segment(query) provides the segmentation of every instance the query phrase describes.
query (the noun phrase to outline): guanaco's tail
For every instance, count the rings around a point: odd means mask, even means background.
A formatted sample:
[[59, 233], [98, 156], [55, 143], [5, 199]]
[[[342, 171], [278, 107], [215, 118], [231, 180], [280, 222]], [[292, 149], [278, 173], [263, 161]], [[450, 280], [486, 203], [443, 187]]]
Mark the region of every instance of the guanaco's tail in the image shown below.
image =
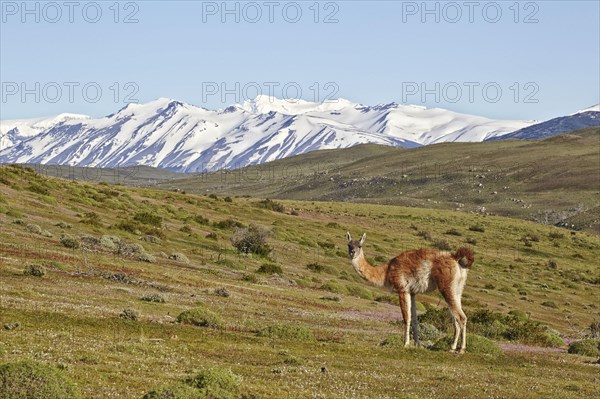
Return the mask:
[[466, 247], [460, 247], [452, 256], [459, 264], [462, 267], [466, 268], [470, 268], [474, 261], [474, 254], [472, 250]]

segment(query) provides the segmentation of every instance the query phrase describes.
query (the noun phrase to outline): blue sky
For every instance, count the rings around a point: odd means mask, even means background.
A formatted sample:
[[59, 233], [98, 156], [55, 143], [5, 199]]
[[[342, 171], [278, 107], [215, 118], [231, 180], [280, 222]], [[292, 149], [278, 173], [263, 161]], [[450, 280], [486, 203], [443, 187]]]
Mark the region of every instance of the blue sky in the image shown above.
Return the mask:
[[130, 100], [146, 101], [165, 96], [208, 108], [219, 108], [262, 93], [287, 98], [299, 95], [306, 100], [326, 100], [332, 95], [365, 104], [396, 102], [425, 105], [496, 118], [517, 119], [545, 119], [573, 112], [600, 102], [600, 10], [598, 1], [473, 2], [471, 7], [462, 2], [375, 2], [357, 1], [309, 2], [228, 2], [226, 13], [221, 2], [182, 1], [178, 2], [146, 1], [120, 2], [117, 11], [112, 2], [76, 2], [71, 10], [60, 1], [57, 8], [42, 2], [29, 2], [25, 11], [21, 1], [2, 1], [0, 33], [0, 79], [2, 83], [0, 119], [23, 118], [70, 112], [99, 116], [114, 112]]

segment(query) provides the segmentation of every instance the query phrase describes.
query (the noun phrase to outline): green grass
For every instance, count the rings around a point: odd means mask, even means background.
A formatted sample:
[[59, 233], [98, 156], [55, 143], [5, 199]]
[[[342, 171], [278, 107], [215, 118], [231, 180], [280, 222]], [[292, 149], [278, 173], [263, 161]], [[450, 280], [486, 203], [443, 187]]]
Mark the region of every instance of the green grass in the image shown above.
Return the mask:
[[[208, 369], [227, 369], [241, 378], [240, 393], [264, 398], [307, 397], [348, 398], [414, 398], [481, 397], [481, 391], [492, 397], [530, 398], [547, 396], [570, 398], [595, 395], [597, 367], [586, 358], [568, 354], [565, 350], [507, 351], [500, 355], [479, 354], [469, 350], [461, 357], [449, 353], [378, 345], [388, 337], [401, 337], [402, 325], [397, 296], [359, 280], [348, 259], [344, 233], [367, 233], [366, 256], [391, 258], [402, 250], [432, 245], [415, 232], [427, 230], [433, 241], [443, 239], [453, 248], [463, 245], [467, 231], [477, 238], [476, 261], [469, 273], [462, 304], [470, 318], [469, 332], [486, 336], [501, 346], [508, 342], [542, 346], [544, 342], [523, 340], [525, 329], [573, 340], [597, 318], [599, 289], [593, 261], [600, 258], [598, 236], [584, 232], [572, 233], [528, 221], [456, 211], [384, 205], [277, 200], [287, 209], [299, 210], [295, 216], [256, 207], [256, 199], [237, 197], [230, 202], [201, 195], [46, 178], [20, 168], [4, 167], [0, 193], [6, 213], [0, 214], [0, 324], [19, 327], [2, 329], [0, 364], [40, 359], [77, 384], [85, 397], [140, 398], [161, 386], [192, 395], [185, 381]], [[256, 224], [269, 231], [268, 243], [274, 249], [267, 257], [239, 252], [229, 243], [236, 226]], [[155, 233], [123, 231], [116, 226], [142, 211], [161, 218], [161, 228]], [[191, 324], [177, 322], [178, 314], [200, 308], [201, 316], [218, 315], [219, 328], [198, 327], [204, 321], [190, 317]], [[482, 326], [473, 315], [482, 308], [492, 312], [479, 318], [503, 316], [490, 331], [476, 330]], [[425, 321], [447, 335], [450, 315], [444, 312]], [[20, 189], [33, 183], [47, 188], [58, 205], [48, 204], [38, 193]], [[417, 298], [428, 309], [444, 307], [443, 299], [435, 292]], [[23, 275], [25, 265], [44, 265], [44, 278]], [[254, 273], [264, 264], [279, 266], [279, 276]], [[154, 263], [143, 262], [134, 252], [142, 243], [144, 251], [156, 258]], [[27, 231], [28, 223], [53, 233], [51, 238]], [[80, 223], [89, 212], [96, 212], [100, 224]], [[137, 321], [118, 317], [126, 308], [137, 311]], [[521, 236], [537, 236], [531, 247], [523, 247]], [[485, 225], [485, 232], [469, 232], [472, 225]], [[166, 302], [141, 300], [154, 293]], [[71, 237], [66, 247], [60, 240], [66, 232]], [[217, 228], [218, 241], [206, 237]], [[149, 233], [161, 240], [141, 240]], [[215, 295], [223, 287], [231, 296]], [[548, 259], [556, 260], [557, 268], [548, 267]], [[138, 228], [157, 228], [137, 221]], [[194, 233], [179, 231], [188, 224]], [[465, 235], [445, 234], [452, 229]], [[507, 325], [508, 315], [517, 320]], [[556, 309], [543, 303], [554, 302]]]

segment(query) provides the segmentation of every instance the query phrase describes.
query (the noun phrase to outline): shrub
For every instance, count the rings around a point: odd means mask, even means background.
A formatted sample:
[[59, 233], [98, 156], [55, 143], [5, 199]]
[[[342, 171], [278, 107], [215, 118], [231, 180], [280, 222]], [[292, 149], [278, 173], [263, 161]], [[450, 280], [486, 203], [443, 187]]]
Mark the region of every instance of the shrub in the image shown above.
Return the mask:
[[343, 294], [347, 295], [348, 294], [348, 290], [346, 287], [335, 281], [332, 280], [328, 282], [321, 286], [321, 289], [326, 290], [333, 293], [339, 294]]
[[69, 235], [62, 235], [60, 239], [61, 244], [66, 247], [69, 248], [74, 249], [78, 249], [80, 246], [79, 240]]
[[195, 215], [193, 218], [194, 221], [199, 224], [203, 225], [207, 225], [210, 223], [209, 219], [206, 218], [200, 215]]
[[455, 229], [450, 229], [446, 231], [445, 234], [450, 235], [458, 236], [462, 236], [462, 234], [459, 230]]
[[373, 293], [369, 290], [359, 285], [347, 285], [346, 287], [349, 295], [355, 296], [360, 298], [369, 300], [373, 300]]
[[41, 363], [29, 360], [5, 364], [0, 367], [0, 399], [60, 399], [58, 398], [78, 399], [82, 397], [76, 385], [68, 378], [54, 368]]
[[266, 274], [282, 274], [283, 272], [282, 268], [278, 265], [273, 263], [264, 263], [257, 269], [257, 273]]
[[480, 224], [476, 224], [469, 227], [469, 230], [475, 232], [481, 232], [481, 233], [485, 232], [485, 228], [484, 226]]
[[557, 262], [555, 260], [551, 259], [549, 259], [547, 263], [547, 267], [551, 269], [556, 270], [557, 268]]
[[224, 202], [232, 203], [233, 201], [231, 197], [230, 196], [226, 196], [225, 198], [224, 196]]
[[199, 372], [199, 373], [185, 380], [188, 385], [201, 390], [207, 393], [207, 398], [223, 399], [236, 396], [239, 394], [241, 382], [241, 377], [233, 373], [232, 371], [220, 368], [211, 368]]
[[231, 295], [229, 291], [224, 287], [220, 287], [220, 288], [215, 289], [215, 295], [223, 297], [230, 297]]
[[181, 232], [188, 233], [192, 233], [192, 230], [190, 226], [189, 225], [185, 225], [183, 226], [179, 229]]
[[270, 253], [272, 249], [268, 242], [269, 232], [263, 228], [252, 223], [248, 228], [236, 228], [232, 237], [230, 238], [232, 243], [235, 248], [244, 253], [251, 253], [262, 256], [266, 256]]
[[5, 330], [11, 331], [16, 329], [20, 327], [20, 322], [8, 322], [10, 323], [5, 323], [3, 327], [4, 327]]
[[312, 332], [309, 328], [300, 325], [294, 324], [274, 324], [262, 329], [258, 332], [258, 336], [271, 338], [276, 339], [280, 339], [298, 341], [314, 341], [314, 336]]
[[219, 328], [223, 327], [223, 323], [219, 315], [209, 310], [202, 308], [198, 307], [184, 311], [178, 315], [177, 320], [180, 323], [193, 325], [202, 327]]
[[542, 306], [549, 307], [557, 310], [558, 306], [555, 302], [551, 301], [546, 301], [541, 303]]
[[130, 221], [123, 221], [114, 226], [120, 230], [121, 230], [137, 235], [141, 234], [138, 224], [135, 223]]
[[[500, 355], [503, 353], [501, 349], [494, 341], [478, 335], [472, 334], [467, 334], [467, 351], [473, 353], [478, 353], [494, 355]], [[450, 348], [452, 337], [447, 336], [437, 341], [431, 348], [432, 350], [439, 351], [448, 351]], [[459, 344], [460, 346], [460, 339]]]
[[155, 293], [156, 294], [149, 294], [142, 297], [141, 300], [148, 302], [159, 303], [164, 303], [166, 302], [163, 296], [159, 294]]
[[138, 312], [132, 309], [124, 309], [119, 315], [119, 317], [126, 320], [130, 320], [134, 321], [138, 320], [139, 315]]
[[144, 251], [137, 256], [137, 260], [144, 262], [151, 263], [155, 263], [156, 261], [156, 257], [153, 255]]
[[339, 275], [339, 271], [335, 268], [331, 266], [327, 265], [322, 265], [318, 263], [314, 262], [316, 263], [311, 263], [306, 266], [307, 268], [308, 269], [314, 272], [319, 273], [324, 272], [335, 276]]
[[152, 390], [144, 395], [142, 399], [197, 399], [201, 398], [199, 391], [193, 387], [183, 382], [180, 382], [175, 384], [155, 389]]
[[585, 339], [577, 341], [570, 344], [568, 349], [568, 353], [581, 355], [588, 356], [600, 356], [600, 350], [597, 345], [600, 345], [600, 339]]
[[160, 228], [162, 225], [162, 217], [159, 216], [149, 212], [139, 212], [134, 215], [133, 220], [134, 220], [143, 224], [149, 225]]
[[132, 243], [128, 244], [126, 243], [122, 243], [119, 247], [119, 253], [127, 256], [131, 256], [140, 254], [145, 252], [144, 248], [141, 244], [137, 243]]
[[278, 202], [274, 201], [270, 199], [264, 199], [266, 200], [259, 201], [256, 205], [260, 208], [266, 209], [277, 212], [284, 213], [285, 209], [284, 205]]
[[213, 225], [216, 228], [222, 229], [241, 228], [243, 227], [243, 224], [235, 219], [230, 218], [219, 222], [214, 222]]
[[470, 238], [467, 238], [465, 242], [472, 245], [476, 245], [477, 244], [477, 240], [474, 238], [468, 237]]
[[404, 347], [404, 339], [402, 336], [398, 335], [391, 335], [380, 342], [378, 345], [384, 347]]
[[27, 190], [38, 194], [45, 195], [49, 195], [50, 193], [48, 189], [37, 183], [33, 182], [31, 182], [29, 186], [28, 185]]
[[102, 235], [99, 241], [99, 245], [104, 248], [111, 250], [117, 250], [118, 246], [119, 245], [121, 241], [119, 237], [117, 236]]
[[42, 230], [40, 226], [35, 224], [28, 224], [26, 227], [27, 230], [32, 233], [37, 234], [41, 234], [42, 232]]
[[540, 333], [533, 342], [539, 346], [548, 347], [563, 347], [565, 344], [561, 337], [554, 333], [548, 332]]
[[415, 234], [418, 236], [423, 238], [428, 241], [432, 240], [431, 239], [431, 235], [426, 231], [419, 231]]
[[31, 276], [42, 277], [46, 274], [46, 270], [43, 266], [34, 264], [30, 264], [25, 267], [23, 274], [26, 276]]
[[182, 253], [176, 252], [174, 253], [172, 253], [169, 257], [169, 259], [173, 260], [187, 264], [191, 263], [190, 262], [186, 255]]
[[449, 309], [445, 307], [443, 308], [439, 308], [429, 307], [426, 312], [421, 314], [417, 316], [419, 324], [426, 323], [432, 325], [440, 331], [445, 332], [449, 330], [449, 328], [453, 326], [451, 319], [451, 315]]
[[210, 239], [216, 241], [218, 240], [218, 237], [216, 233], [215, 232], [211, 232], [206, 235], [207, 240], [208, 239]]
[[[418, 328], [419, 341], [430, 342], [432, 343], [437, 341], [443, 334], [434, 326], [428, 323], [419, 323]], [[412, 338], [413, 331], [411, 323], [410, 332]]]
[[252, 283], [258, 283], [259, 281], [257, 277], [255, 275], [251, 274], [247, 274], [243, 276], [242, 279], [244, 281]]
[[101, 221], [100, 217], [97, 213], [93, 212], [87, 212], [80, 221], [81, 223], [88, 224], [94, 226], [99, 226], [101, 225]]
[[549, 236], [550, 239], [560, 239], [564, 238], [564, 234], [559, 232], [550, 232], [548, 236]]
[[314, 272], [319, 273], [323, 272], [324, 270], [324, 266], [318, 263], [311, 263], [307, 265], [306, 268]]
[[451, 250], [452, 248], [452, 246], [445, 240], [436, 240], [436, 241], [432, 243], [432, 246], [440, 250], [445, 250], [443, 251]]
[[145, 235], [141, 238], [143, 241], [158, 245], [162, 244], [162, 240], [160, 238], [153, 235], [152, 235], [146, 234], [148, 235]]

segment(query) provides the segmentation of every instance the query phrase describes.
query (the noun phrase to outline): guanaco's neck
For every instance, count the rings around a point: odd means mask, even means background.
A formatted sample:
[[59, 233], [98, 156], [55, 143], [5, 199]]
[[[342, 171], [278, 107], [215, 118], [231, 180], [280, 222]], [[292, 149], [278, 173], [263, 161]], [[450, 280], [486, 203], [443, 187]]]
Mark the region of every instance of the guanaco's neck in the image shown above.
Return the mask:
[[361, 251], [360, 255], [352, 260], [352, 264], [357, 273], [364, 279], [372, 283], [377, 286], [384, 286], [385, 284], [388, 267], [387, 264], [377, 267], [371, 266], [366, 259], [363, 252]]

